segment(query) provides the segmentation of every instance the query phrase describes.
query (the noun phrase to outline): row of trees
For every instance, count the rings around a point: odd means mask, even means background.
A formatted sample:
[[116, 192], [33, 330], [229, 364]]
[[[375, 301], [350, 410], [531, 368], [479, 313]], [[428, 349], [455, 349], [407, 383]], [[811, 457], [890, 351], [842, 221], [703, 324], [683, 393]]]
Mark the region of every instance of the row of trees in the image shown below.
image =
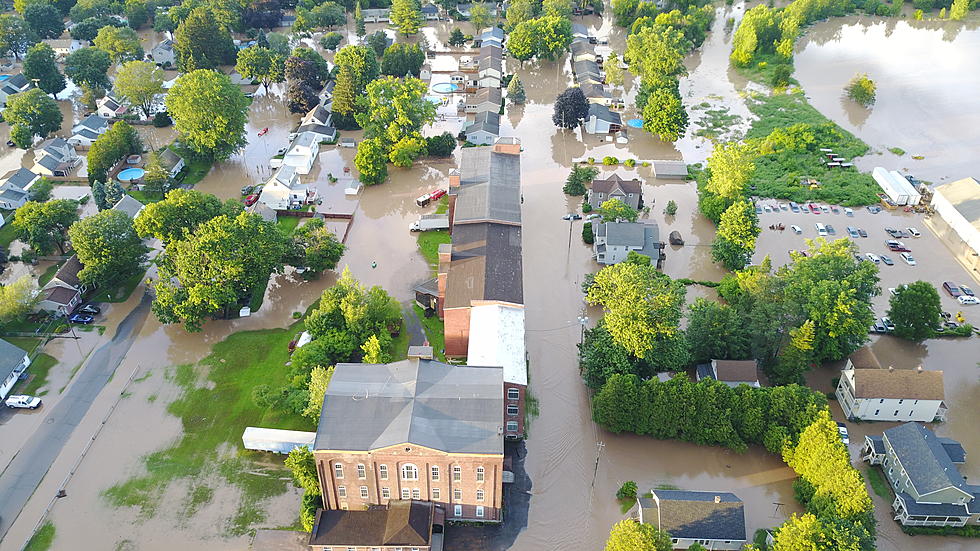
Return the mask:
[[777, 62], [786, 63], [791, 59], [795, 42], [803, 27], [818, 20], [833, 16], [841, 16], [853, 11], [855, 5], [847, 0], [795, 0], [784, 8], [776, 9], [761, 4], [747, 10], [733, 36], [733, 49], [730, 60], [737, 66], [749, 66], [755, 60], [763, 58]]

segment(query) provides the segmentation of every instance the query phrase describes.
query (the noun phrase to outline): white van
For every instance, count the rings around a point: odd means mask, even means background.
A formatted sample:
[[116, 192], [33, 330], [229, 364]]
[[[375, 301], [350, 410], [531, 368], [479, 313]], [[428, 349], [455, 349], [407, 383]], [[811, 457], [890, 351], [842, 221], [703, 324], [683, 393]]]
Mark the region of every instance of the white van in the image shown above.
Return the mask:
[[816, 223], [815, 225], [817, 232], [818, 236], [828, 236], [828, 233], [825, 225], [821, 223]]

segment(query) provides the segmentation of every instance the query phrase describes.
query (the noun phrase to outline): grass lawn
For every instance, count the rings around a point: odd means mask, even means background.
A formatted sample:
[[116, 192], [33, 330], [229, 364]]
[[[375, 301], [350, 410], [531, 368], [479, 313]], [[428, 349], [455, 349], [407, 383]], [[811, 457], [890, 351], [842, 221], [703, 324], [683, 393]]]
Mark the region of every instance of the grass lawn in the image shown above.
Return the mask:
[[126, 193], [136, 199], [145, 205], [163, 200], [163, 196], [155, 194], [148, 194], [147, 192], [138, 190], [131, 190]]
[[249, 302], [249, 307], [253, 313], [260, 309], [264, 301], [264, 295], [268, 285], [269, 279], [267, 278], [264, 285], [259, 286], [253, 290], [251, 298]]
[[865, 474], [868, 481], [874, 492], [880, 497], [890, 502], [893, 498], [892, 492], [887, 481], [886, 481], [880, 468], [873, 466], [865, 470]]
[[[190, 479], [191, 491], [178, 515], [187, 518], [210, 500], [216, 490], [208, 484], [215, 476], [242, 491], [238, 509], [225, 526], [230, 535], [248, 534], [251, 526], [264, 520], [261, 501], [286, 492], [290, 477], [279, 456], [242, 450], [241, 435], [246, 426], [254, 426], [307, 431], [315, 430], [315, 420], [297, 415], [289, 415], [260, 408], [252, 401], [252, 390], [261, 383], [280, 388], [288, 383], [288, 372], [284, 365], [288, 358], [287, 346], [293, 336], [303, 329], [303, 322], [297, 322], [288, 328], [234, 333], [214, 347], [212, 353], [197, 365], [182, 365], [169, 369], [167, 376], [183, 389], [183, 395], [168, 405], [168, 411], [182, 420], [183, 433], [173, 445], [142, 458], [147, 472], [113, 486], [102, 494], [113, 505], [119, 507], [139, 507], [143, 516], [153, 516], [168, 485], [178, 479]], [[236, 450], [233, 454], [221, 453], [227, 449]]]
[[277, 221], [277, 225], [288, 235], [292, 235], [302, 219], [300, 217], [292, 216], [280, 216]]
[[438, 200], [436, 211], [435, 209], [435, 214], [447, 214], [449, 206], [449, 198], [447, 194]]
[[46, 551], [51, 548], [56, 532], [54, 525], [51, 521], [46, 521], [38, 530], [29, 541], [23, 551]]
[[436, 359], [445, 362], [444, 349], [445, 345], [444, 338], [444, 322], [434, 315], [432, 317], [426, 318], [422, 309], [417, 305], [413, 305], [413, 308], [420, 321], [427, 339], [434, 352]]
[[96, 289], [94, 294], [90, 296], [87, 300], [93, 302], [100, 302], [119, 303], [127, 301], [135, 289], [142, 280], [147, 270], [141, 270], [136, 273], [123, 280], [116, 285]]
[[[42, 339], [34, 337], [2, 337], [7, 341], [12, 344], [21, 348], [27, 352], [30, 353], [40, 345]], [[6, 329], [15, 330], [7, 326]]]
[[47, 394], [47, 390], [38, 394], [39, 389], [47, 384], [50, 369], [58, 363], [57, 359], [47, 354], [41, 353], [33, 361], [27, 371], [32, 377], [24, 384], [16, 388], [12, 393], [17, 394], [23, 394], [41, 396]]
[[54, 276], [63, 263], [56, 263], [51, 266], [45, 270], [45, 272], [40, 275], [38, 279], [38, 287], [43, 288]]
[[417, 239], [419, 250], [434, 272], [438, 267], [438, 249], [441, 244], [446, 244], [451, 242], [451, 238], [447, 230], [432, 230], [434, 231], [419, 232]]
[[4, 215], [5, 224], [0, 229], [0, 247], [8, 248], [11, 242], [17, 238], [17, 232], [12, 222], [13, 220], [13, 211], [4, 211], [3, 217]]
[[401, 324], [401, 329], [398, 337], [393, 339], [390, 345], [388, 352], [392, 358], [392, 361], [398, 361], [406, 359], [409, 345], [410, 335], [403, 320]]

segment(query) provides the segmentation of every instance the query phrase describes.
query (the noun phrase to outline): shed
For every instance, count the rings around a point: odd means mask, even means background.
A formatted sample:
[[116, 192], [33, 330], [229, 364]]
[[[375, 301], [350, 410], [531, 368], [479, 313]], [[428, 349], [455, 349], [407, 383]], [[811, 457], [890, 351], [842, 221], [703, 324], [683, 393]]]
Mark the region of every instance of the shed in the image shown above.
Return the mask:
[[252, 427], [246, 427], [242, 438], [245, 449], [286, 454], [296, 448], [305, 446], [312, 451], [316, 433], [314, 432], [297, 431]]
[[669, 160], [653, 160], [653, 171], [656, 178], [675, 179], [686, 179], [688, 176], [687, 164], [683, 161]]

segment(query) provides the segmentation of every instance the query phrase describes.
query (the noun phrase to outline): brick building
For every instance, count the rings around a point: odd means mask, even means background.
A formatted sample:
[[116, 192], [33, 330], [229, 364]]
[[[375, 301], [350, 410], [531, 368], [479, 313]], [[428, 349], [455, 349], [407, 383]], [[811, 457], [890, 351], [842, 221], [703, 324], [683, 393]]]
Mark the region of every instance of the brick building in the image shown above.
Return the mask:
[[497, 367], [452, 366], [431, 360], [431, 353], [426, 357], [415, 356], [392, 364], [338, 364], [327, 389], [313, 451], [325, 509], [336, 510], [358, 510], [400, 499], [430, 501], [444, 509], [448, 520], [501, 521], [503, 469], [503, 368]]

